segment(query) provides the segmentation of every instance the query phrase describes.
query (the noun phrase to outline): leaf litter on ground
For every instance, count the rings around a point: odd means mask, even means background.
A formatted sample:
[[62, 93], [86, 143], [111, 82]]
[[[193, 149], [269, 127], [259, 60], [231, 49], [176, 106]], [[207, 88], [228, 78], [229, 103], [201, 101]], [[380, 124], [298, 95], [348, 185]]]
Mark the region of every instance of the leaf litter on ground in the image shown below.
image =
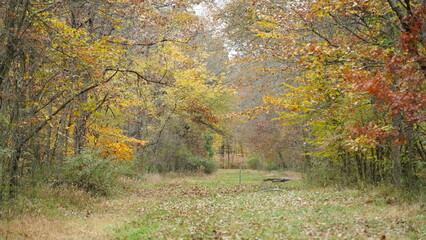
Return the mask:
[[[419, 204], [409, 205], [394, 205], [366, 204], [365, 197], [359, 194], [358, 190], [345, 190], [308, 188], [300, 181], [281, 183], [267, 183], [261, 182], [266, 173], [250, 171], [245, 173], [245, 178], [242, 185], [238, 185], [237, 170], [222, 170], [213, 178], [206, 179], [201, 178], [178, 184], [163, 185], [170, 190], [167, 195], [147, 214], [141, 215], [130, 224], [125, 224], [116, 228], [114, 237], [120, 239], [276, 239], [426, 239], [425, 225], [426, 221], [424, 209]], [[388, 212], [390, 208], [395, 212], [405, 212], [409, 210], [412, 214], [403, 214], [399, 216]]]
[[263, 178], [282, 177], [301, 178], [296, 173], [266, 172], [247, 170], [243, 171], [242, 184], [238, 184], [239, 170], [220, 170], [213, 175], [177, 176], [147, 175], [144, 180], [123, 179], [123, 190], [114, 196], [109, 198], [90, 200], [90, 208], [83, 204], [78, 208], [64, 204], [55, 210], [43, 209], [23, 215], [10, 221], [0, 221], [0, 239], [142, 239], [426, 239], [426, 215], [423, 203], [406, 203], [370, 192], [350, 189], [322, 188], [314, 188], [299, 180], [282, 183], [263, 182]]

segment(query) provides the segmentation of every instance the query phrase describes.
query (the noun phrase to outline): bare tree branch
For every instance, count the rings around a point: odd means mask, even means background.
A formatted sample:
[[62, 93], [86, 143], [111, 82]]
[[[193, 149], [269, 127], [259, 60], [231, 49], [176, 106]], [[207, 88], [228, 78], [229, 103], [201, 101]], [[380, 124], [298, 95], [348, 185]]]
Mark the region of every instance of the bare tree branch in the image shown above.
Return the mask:
[[160, 84], [165, 85], [169, 85], [168, 83], [159, 81], [152, 80], [147, 78], [138, 72], [133, 70], [125, 69], [115, 69], [109, 68], [111, 69], [106, 69], [105, 72], [112, 71], [124, 73], [130, 73], [134, 74], [139, 78], [137, 79], [142, 79], [147, 82], [152, 83]]

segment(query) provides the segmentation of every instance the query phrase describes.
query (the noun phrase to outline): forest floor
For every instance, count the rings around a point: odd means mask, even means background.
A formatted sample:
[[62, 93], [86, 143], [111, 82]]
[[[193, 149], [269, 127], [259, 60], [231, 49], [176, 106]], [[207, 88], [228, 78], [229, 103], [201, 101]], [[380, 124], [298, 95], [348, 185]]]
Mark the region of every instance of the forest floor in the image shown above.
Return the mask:
[[346, 189], [308, 187], [301, 179], [283, 183], [262, 182], [263, 178], [280, 177], [300, 178], [296, 173], [280, 172], [275, 173], [244, 170], [242, 176], [242, 185], [238, 184], [239, 170], [220, 170], [215, 174], [208, 176], [147, 175], [143, 180], [128, 178], [121, 179], [122, 188], [119, 194], [106, 198], [93, 197], [83, 192], [71, 189], [47, 190], [39, 195], [39, 201], [28, 200], [21, 205], [27, 207], [19, 215], [0, 222], [0, 239], [426, 239], [426, 212], [424, 203], [407, 203], [381, 191], [365, 191]]

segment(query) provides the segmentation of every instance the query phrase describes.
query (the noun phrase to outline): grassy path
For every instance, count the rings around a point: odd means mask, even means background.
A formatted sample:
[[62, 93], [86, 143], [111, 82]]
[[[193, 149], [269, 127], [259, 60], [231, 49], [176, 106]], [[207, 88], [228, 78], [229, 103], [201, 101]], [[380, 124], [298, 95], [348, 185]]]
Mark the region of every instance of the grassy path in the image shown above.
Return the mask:
[[420, 206], [404, 206], [392, 204], [392, 200], [371, 196], [364, 196], [358, 191], [336, 191], [332, 189], [314, 190], [306, 190], [300, 181], [284, 183], [264, 183], [260, 180], [265, 177], [257, 172], [244, 171], [243, 186], [237, 186], [238, 180], [238, 172], [234, 170], [223, 170], [214, 176], [206, 179], [200, 178], [191, 178], [178, 182], [163, 182], [146, 189], [145, 195], [151, 195], [151, 191], [157, 192], [158, 199], [149, 206], [142, 209], [140, 215], [133, 220], [115, 229], [114, 238], [121, 239], [315, 239], [426, 239], [426, 223], [425, 212], [421, 212]]
[[[85, 195], [80, 196], [80, 204], [87, 204], [77, 208], [70, 206], [57, 208], [52, 213], [45, 209], [39, 214], [26, 214], [10, 222], [0, 222], [0, 239], [426, 239], [426, 209], [420, 204], [401, 204], [395, 199], [372, 193], [367, 194], [354, 190], [317, 189], [307, 188], [301, 180], [284, 183], [266, 183], [260, 180], [275, 175], [253, 171], [244, 171], [242, 185], [238, 186], [238, 170], [222, 170], [212, 176], [172, 177], [164, 177], [157, 175], [148, 175], [145, 181], [124, 179], [122, 194], [110, 199], [84, 199]], [[285, 173], [275, 173], [278, 177], [290, 176]]]

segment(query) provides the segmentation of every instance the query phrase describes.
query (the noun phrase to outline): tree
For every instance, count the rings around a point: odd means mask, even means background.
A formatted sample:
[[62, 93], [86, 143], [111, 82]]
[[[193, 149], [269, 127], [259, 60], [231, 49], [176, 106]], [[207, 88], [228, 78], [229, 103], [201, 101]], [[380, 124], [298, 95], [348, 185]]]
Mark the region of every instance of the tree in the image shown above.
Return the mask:
[[[250, 31], [261, 39], [246, 44], [247, 48], [256, 48], [255, 56], [261, 59], [272, 59], [282, 62], [280, 69], [289, 73], [283, 79], [283, 95], [269, 94], [264, 97], [265, 103], [279, 108], [282, 122], [286, 124], [297, 123], [307, 129], [309, 134], [303, 138], [315, 148], [310, 154], [321, 162], [327, 162], [342, 169], [348, 177], [372, 182], [391, 178], [397, 187], [401, 185], [403, 175], [407, 184], [413, 183], [422, 169], [418, 163], [424, 161], [424, 150], [421, 143], [424, 139], [423, 125], [425, 104], [424, 100], [424, 1], [409, 1], [403, 4], [395, 1], [382, 2], [374, 1], [339, 1], [335, 2], [323, 1], [288, 1], [284, 2], [266, 1], [234, 1], [249, 7], [250, 21], [243, 21], [237, 28]], [[393, 163], [390, 168], [388, 164], [389, 160]], [[393, 168], [392, 173], [387, 170]]]
[[[38, 1], [23, 1], [3, 1], [1, 8], [3, 18], [1, 22], [0, 79], [0, 197], [2, 201], [14, 196], [21, 180], [31, 172], [43, 166], [59, 166], [65, 159], [79, 154], [84, 150], [102, 150], [103, 154], [119, 160], [134, 159], [138, 150], [147, 143], [142, 134], [134, 134], [131, 130], [148, 127], [138, 125], [140, 118], [153, 113], [162, 107], [173, 105], [170, 100], [178, 102], [177, 110], [207, 126], [215, 124], [214, 105], [211, 101], [227, 92], [214, 77], [203, 75], [206, 71], [202, 64], [193, 63], [184, 52], [189, 43], [201, 29], [198, 19], [189, 9], [191, 1], [156, 1], [148, 3], [141, 1]], [[193, 98], [189, 98], [184, 94], [194, 94]], [[174, 62], [170, 67], [167, 61]]]

